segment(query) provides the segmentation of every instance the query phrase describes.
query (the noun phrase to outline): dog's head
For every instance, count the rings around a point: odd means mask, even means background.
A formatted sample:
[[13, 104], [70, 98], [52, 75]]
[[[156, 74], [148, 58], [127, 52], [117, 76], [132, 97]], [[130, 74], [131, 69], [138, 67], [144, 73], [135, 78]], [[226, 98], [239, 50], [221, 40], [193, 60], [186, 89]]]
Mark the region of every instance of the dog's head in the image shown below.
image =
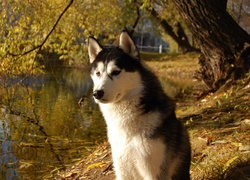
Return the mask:
[[93, 90], [93, 97], [97, 103], [112, 103], [117, 102], [121, 100], [125, 97], [129, 98], [137, 94], [141, 90], [142, 86], [140, 78], [138, 71], [141, 65], [139, 61], [139, 53], [134, 43], [130, 37], [127, 32], [122, 32], [119, 39], [119, 45], [116, 47], [106, 48], [102, 47], [96, 39], [92, 37], [89, 38], [88, 51], [90, 61], [91, 65], [91, 77], [93, 81], [94, 85]]

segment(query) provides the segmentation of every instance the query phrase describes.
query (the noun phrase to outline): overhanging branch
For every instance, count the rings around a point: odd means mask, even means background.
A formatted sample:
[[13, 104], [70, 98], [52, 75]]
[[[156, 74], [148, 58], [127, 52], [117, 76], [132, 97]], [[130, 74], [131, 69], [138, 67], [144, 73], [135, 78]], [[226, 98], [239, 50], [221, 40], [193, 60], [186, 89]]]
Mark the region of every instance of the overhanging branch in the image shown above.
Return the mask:
[[58, 24], [62, 17], [72, 4], [74, 1], [75, 0], [70, 0], [69, 4], [68, 4], [59, 16], [57, 20], [52, 27], [50, 31], [46, 36], [45, 38], [42, 42], [42, 43], [36, 46], [31, 49], [20, 54], [15, 54], [10, 52], [6, 53], [12, 56], [23, 56], [34, 51], [38, 49], [37, 53], [38, 52], [39, 52], [50, 36]]

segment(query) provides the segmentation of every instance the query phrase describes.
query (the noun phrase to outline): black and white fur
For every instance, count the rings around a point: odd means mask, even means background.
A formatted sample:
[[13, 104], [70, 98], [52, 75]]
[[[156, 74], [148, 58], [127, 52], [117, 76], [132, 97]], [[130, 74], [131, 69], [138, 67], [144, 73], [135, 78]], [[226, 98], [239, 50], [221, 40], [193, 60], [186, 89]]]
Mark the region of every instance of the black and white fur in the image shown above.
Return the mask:
[[190, 179], [189, 168], [190, 170], [190, 145], [187, 132], [181, 123], [177, 119], [175, 113], [175, 104], [164, 92], [157, 77], [139, 60], [139, 52], [127, 32], [122, 32], [119, 39], [119, 44], [117, 47], [107, 48], [102, 47], [95, 38], [91, 37], [89, 39], [88, 51], [91, 65], [91, 76], [94, 84], [93, 91], [94, 100], [98, 103], [107, 124], [108, 137], [112, 150], [112, 156], [117, 180], [166, 180], [175, 179], [183, 180]]

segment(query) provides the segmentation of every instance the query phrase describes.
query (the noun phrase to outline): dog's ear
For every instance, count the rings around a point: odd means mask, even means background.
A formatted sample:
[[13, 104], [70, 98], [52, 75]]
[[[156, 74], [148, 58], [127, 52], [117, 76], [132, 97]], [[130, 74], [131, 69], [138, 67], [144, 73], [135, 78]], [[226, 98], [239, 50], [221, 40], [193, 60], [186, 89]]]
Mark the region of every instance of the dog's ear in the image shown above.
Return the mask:
[[88, 44], [88, 51], [90, 62], [90, 63], [94, 63], [93, 62], [96, 58], [97, 55], [102, 51], [102, 47], [101, 46], [98, 42], [94, 37], [89, 37]]
[[130, 37], [128, 33], [129, 32], [123, 31], [120, 36], [119, 41], [119, 46], [124, 52], [137, 59], [139, 59], [139, 52], [136, 46], [133, 41]]

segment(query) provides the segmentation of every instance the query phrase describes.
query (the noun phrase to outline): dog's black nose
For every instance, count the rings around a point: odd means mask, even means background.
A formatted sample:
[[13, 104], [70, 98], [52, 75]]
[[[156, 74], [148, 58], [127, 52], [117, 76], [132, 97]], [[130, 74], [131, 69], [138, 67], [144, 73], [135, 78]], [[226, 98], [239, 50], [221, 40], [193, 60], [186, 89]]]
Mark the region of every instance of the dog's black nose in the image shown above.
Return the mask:
[[103, 97], [104, 93], [104, 91], [102, 90], [97, 90], [93, 92], [93, 95], [95, 99], [101, 99]]

